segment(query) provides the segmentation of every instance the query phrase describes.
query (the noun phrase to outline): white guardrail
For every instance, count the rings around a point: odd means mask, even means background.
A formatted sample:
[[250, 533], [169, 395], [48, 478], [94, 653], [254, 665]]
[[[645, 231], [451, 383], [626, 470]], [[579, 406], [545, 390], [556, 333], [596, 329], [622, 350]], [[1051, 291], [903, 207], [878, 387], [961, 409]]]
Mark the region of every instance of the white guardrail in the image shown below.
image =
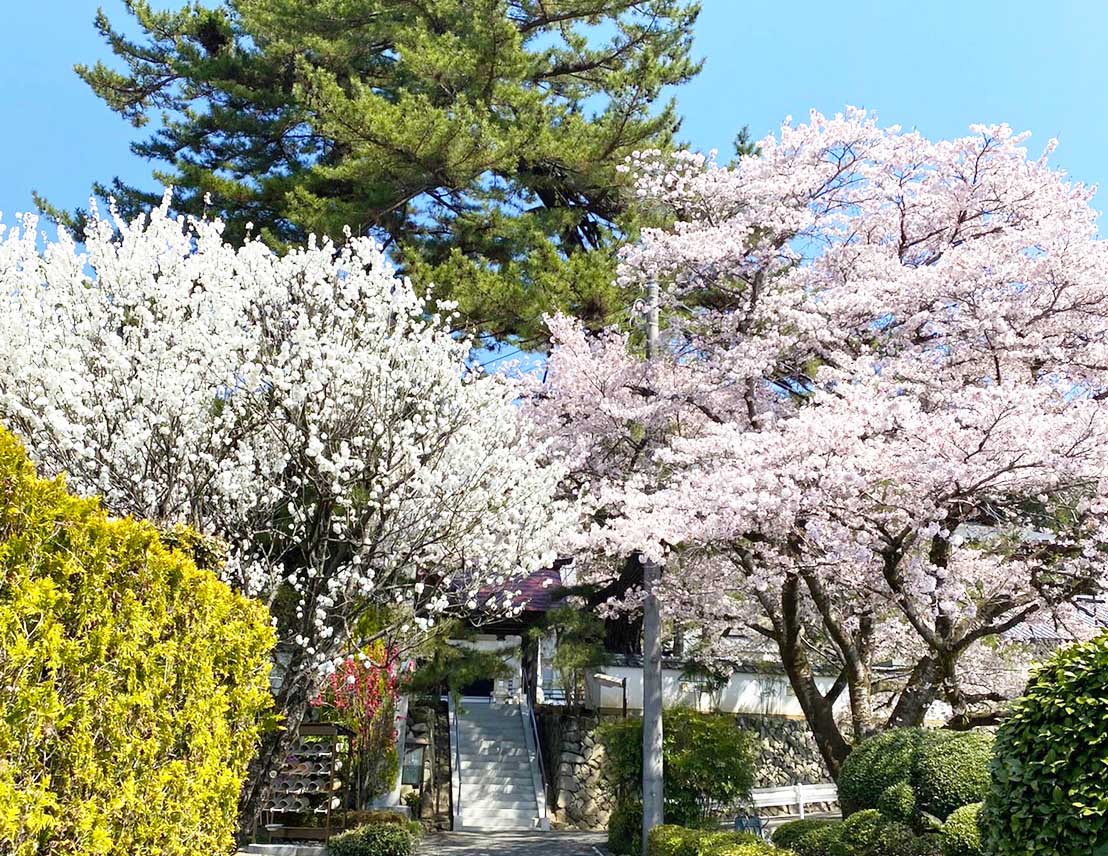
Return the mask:
[[799, 818], [803, 819], [806, 815], [806, 806], [810, 804], [838, 802], [837, 786], [833, 783], [822, 784], [797, 784], [783, 787], [755, 789], [751, 792], [751, 802], [755, 808], [797, 807]]

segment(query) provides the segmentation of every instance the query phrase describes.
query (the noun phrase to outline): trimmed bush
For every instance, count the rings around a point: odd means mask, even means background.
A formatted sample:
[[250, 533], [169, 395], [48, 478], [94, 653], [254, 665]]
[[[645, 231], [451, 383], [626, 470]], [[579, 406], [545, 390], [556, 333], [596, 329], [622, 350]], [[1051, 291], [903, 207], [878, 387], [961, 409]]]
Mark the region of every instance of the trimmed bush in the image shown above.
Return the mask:
[[327, 849], [328, 856], [410, 856], [415, 842], [415, 837], [409, 823], [398, 824], [392, 821], [367, 824], [332, 837], [328, 842]]
[[650, 833], [648, 852], [649, 856], [697, 856], [697, 847], [700, 837], [700, 831], [670, 824], [655, 826]]
[[724, 831], [720, 832], [701, 831], [697, 845], [696, 856], [726, 856], [730, 854], [737, 856], [760, 856], [760, 854], [781, 853], [776, 847], [771, 847], [755, 834], [747, 832]]
[[945, 822], [941, 831], [944, 856], [984, 856], [979, 827], [979, 816], [982, 804], [976, 803], [961, 807], [952, 813]]
[[941, 842], [936, 835], [917, 835], [908, 824], [888, 820], [873, 808], [853, 814], [844, 821], [802, 821], [784, 825], [774, 833], [775, 844], [781, 845], [780, 834], [785, 833], [784, 841], [797, 856], [941, 856]]
[[617, 856], [638, 856], [641, 852], [642, 812], [642, 803], [625, 798], [617, 800], [609, 816], [608, 827], [608, 850]]
[[989, 790], [989, 770], [995, 738], [992, 733], [981, 731], [959, 732], [936, 731], [931, 733], [937, 736], [928, 741], [918, 758], [912, 785], [921, 809], [939, 818], [945, 818], [960, 807], [982, 801]]
[[793, 856], [787, 851], [783, 851], [763, 841], [757, 839], [746, 842], [726, 842], [715, 845], [710, 849], [700, 851], [699, 856]]
[[844, 763], [838, 782], [838, 792], [846, 812], [876, 807], [883, 792], [888, 788], [898, 783], [911, 781], [914, 761], [927, 734], [923, 729], [893, 729], [868, 738], [855, 746]]
[[991, 771], [992, 786], [981, 811], [981, 829], [985, 852], [997, 856], [1087, 856], [1108, 845], [1108, 718], [1108, 633], [1092, 641], [1070, 646], [1057, 652], [1036, 670], [1026, 691], [999, 728]]
[[257, 741], [262, 713], [271, 705], [268, 677], [274, 635], [263, 605], [238, 595], [182, 553], [165, 547], [152, 524], [108, 518], [97, 502], [68, 495], [62, 480], [40, 480], [17, 441], [0, 429], [0, 711], [0, 852], [22, 856], [47, 854], [205, 856], [232, 850], [238, 795]]
[[826, 825], [812, 830], [795, 841], [790, 848], [799, 856], [837, 856], [843, 835], [843, 824], [839, 821], [833, 821]]
[[909, 825], [894, 821], [886, 821], [873, 830], [864, 847], [853, 846], [848, 837], [844, 837], [845, 849], [838, 852], [834, 856], [913, 856], [941, 856], [941, 839], [936, 835], [917, 835]]
[[795, 845], [817, 831], [827, 827], [839, 825], [841, 821], [826, 819], [806, 818], [806, 819], [787, 822], [776, 828], [772, 834], [772, 842], [778, 847], [795, 849]]
[[691, 829], [668, 824], [659, 826], [651, 830], [648, 852], [649, 856], [791, 856], [787, 852], [768, 844], [753, 834], [732, 832], [715, 832], [708, 830]]
[[981, 801], [989, 789], [988, 767], [993, 739], [987, 732], [957, 732], [912, 728], [891, 730], [865, 740], [851, 752], [843, 766], [838, 784], [840, 797], [847, 812], [878, 807], [887, 789], [903, 783], [910, 787], [915, 799], [915, 810], [943, 819], [960, 806]]
[[887, 823], [877, 809], [867, 809], [851, 815], [844, 819], [842, 826], [842, 842], [854, 851], [867, 852], [871, 849], [873, 843], [879, 839]]
[[877, 808], [881, 815], [889, 819], [904, 822], [911, 822], [916, 815], [916, 796], [911, 786], [906, 782], [900, 782], [886, 788], [878, 799]]

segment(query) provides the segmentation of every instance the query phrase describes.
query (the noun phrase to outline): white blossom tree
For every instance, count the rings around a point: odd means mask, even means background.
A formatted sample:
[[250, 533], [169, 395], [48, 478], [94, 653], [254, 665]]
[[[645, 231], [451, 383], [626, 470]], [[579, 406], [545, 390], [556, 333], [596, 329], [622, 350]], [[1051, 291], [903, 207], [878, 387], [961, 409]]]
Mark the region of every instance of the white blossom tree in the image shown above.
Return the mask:
[[[571, 322], [556, 318], [546, 386], [533, 394], [530, 412], [568, 468], [573, 489], [587, 488], [593, 504], [593, 523], [577, 537], [583, 575], [608, 579], [612, 559], [637, 553], [666, 565], [659, 593], [672, 619], [764, 638], [782, 663], [833, 776], [856, 738], [881, 725], [918, 724], [937, 700], [949, 705], [959, 726], [990, 718], [1012, 689], [1002, 678], [1008, 631], [1028, 621], [1056, 621], [1078, 635], [1080, 598], [1102, 591], [1108, 503], [1108, 250], [1097, 234], [1090, 193], [1023, 149], [1024, 138], [1003, 126], [977, 128], [960, 140], [933, 142], [854, 111], [784, 128], [730, 168], [698, 155], [644, 153], [631, 164], [640, 200], [670, 216], [673, 226], [649, 231], [623, 255], [624, 283], [660, 283], [669, 347], [646, 363], [613, 334], [594, 342]], [[844, 699], [850, 723], [845, 734], [838, 715]]]
[[323, 241], [278, 257], [257, 241], [236, 250], [222, 241], [220, 223], [170, 218], [167, 204], [132, 224], [94, 215], [83, 250], [64, 234], [40, 252], [33, 218], [2, 235], [0, 260], [0, 421], [18, 433], [46, 473], [65, 473], [72, 489], [100, 496], [113, 514], [144, 516], [167, 526], [184, 522], [226, 544], [225, 576], [233, 585], [269, 603], [282, 645], [285, 676], [275, 701], [289, 729], [269, 735], [250, 771], [241, 806], [241, 824], [249, 828], [263, 800], [269, 777], [325, 671], [341, 655], [385, 634], [415, 639], [445, 614], [474, 606], [477, 596], [551, 560], [550, 545], [565, 509], [551, 498], [560, 470], [540, 464], [508, 384], [468, 366], [469, 345], [394, 272], [370, 240], [353, 239], [339, 247]]

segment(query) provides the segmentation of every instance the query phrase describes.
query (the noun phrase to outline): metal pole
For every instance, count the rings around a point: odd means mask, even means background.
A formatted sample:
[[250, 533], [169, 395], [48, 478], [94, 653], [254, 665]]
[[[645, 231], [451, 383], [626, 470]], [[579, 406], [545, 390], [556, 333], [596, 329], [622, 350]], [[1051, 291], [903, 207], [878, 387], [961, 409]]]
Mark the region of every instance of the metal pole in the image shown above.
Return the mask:
[[[643, 621], [643, 784], [642, 855], [647, 856], [649, 835], [653, 827], [664, 823], [662, 693], [661, 620], [655, 589], [660, 578], [660, 566], [652, 562], [645, 562], [643, 570], [643, 581], [646, 592]], [[657, 355], [659, 345], [658, 284], [653, 280], [648, 284], [647, 299], [647, 334], [646, 351], [648, 362]]]

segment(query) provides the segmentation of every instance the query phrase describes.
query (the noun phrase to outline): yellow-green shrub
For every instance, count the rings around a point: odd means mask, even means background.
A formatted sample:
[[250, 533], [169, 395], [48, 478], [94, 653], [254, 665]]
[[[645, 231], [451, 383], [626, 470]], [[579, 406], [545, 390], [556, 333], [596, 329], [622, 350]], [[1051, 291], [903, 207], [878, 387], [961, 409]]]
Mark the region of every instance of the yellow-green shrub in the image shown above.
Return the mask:
[[666, 824], [653, 827], [650, 832], [648, 856], [696, 856], [697, 844], [700, 837], [700, 831], [670, 824]]
[[269, 704], [268, 674], [273, 635], [264, 607], [231, 591], [210, 572], [199, 571], [189, 558], [164, 546], [150, 523], [109, 519], [96, 502], [67, 494], [63, 481], [39, 479], [17, 440], [0, 428], [0, 712], [0, 852], [17, 856], [133, 856], [214, 856], [231, 850], [239, 790], [258, 735], [260, 717]]
[[692, 829], [670, 824], [655, 826], [650, 833], [648, 852], [649, 856], [792, 856], [789, 851], [776, 848], [750, 833], [725, 832], [702, 829]]

